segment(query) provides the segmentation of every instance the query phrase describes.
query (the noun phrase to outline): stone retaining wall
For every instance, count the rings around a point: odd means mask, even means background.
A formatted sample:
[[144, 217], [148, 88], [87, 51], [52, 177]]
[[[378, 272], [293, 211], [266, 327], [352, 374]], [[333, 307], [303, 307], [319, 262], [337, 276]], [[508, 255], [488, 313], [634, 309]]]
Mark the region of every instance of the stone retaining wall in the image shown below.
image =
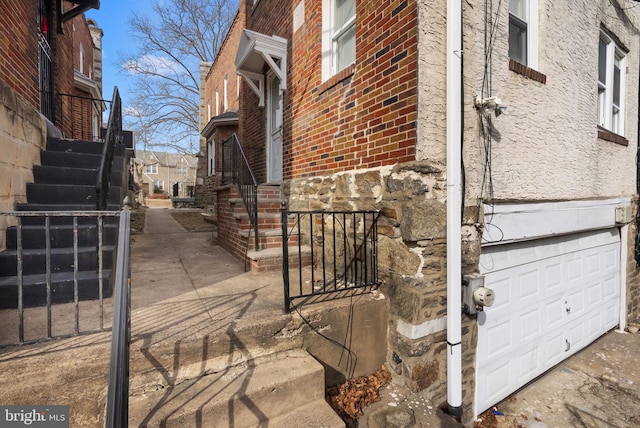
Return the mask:
[[[381, 210], [381, 215], [378, 224], [378, 256], [379, 276], [383, 283], [381, 290], [387, 297], [389, 318], [387, 337], [387, 364], [395, 370], [394, 381], [404, 384], [414, 391], [425, 391], [437, 402], [444, 402], [446, 395], [446, 174], [444, 165], [427, 161], [416, 161], [378, 168], [352, 171], [319, 177], [295, 179], [284, 184], [283, 191], [291, 210]], [[467, 207], [464, 212], [463, 241], [463, 274], [472, 273], [477, 269], [480, 251], [481, 228], [478, 207]], [[464, 387], [468, 398], [473, 393], [473, 385], [477, 331], [474, 319], [464, 318], [463, 325]]]
[[[0, 153], [3, 153], [0, 157], [0, 211], [13, 211], [18, 203], [26, 202], [26, 184], [33, 181], [33, 164], [40, 164], [40, 150], [46, 147], [46, 122], [39, 112], [17, 95], [15, 91], [0, 80]], [[13, 219], [0, 216], [0, 250], [5, 249], [5, 229], [16, 222]]]

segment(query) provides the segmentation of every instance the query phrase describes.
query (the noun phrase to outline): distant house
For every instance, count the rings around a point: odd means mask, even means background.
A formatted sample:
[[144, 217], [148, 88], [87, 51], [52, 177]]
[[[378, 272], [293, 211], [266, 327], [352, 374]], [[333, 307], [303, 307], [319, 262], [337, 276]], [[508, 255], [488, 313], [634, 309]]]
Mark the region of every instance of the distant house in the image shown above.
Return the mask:
[[[378, 269], [388, 301], [389, 330], [379, 341], [396, 381], [424, 394], [471, 424], [476, 415], [610, 330], [640, 320], [640, 282], [636, 246], [638, 116], [640, 69], [640, 10], [617, 2], [539, 2], [535, 0], [475, 3], [414, 0], [381, 1], [284, 0], [242, 0], [239, 13], [242, 31], [233, 26], [208, 76], [228, 75], [233, 68], [243, 78], [238, 95], [237, 136], [261, 195], [274, 192], [293, 209], [326, 211], [374, 209], [382, 212], [378, 222]], [[222, 182], [219, 159], [226, 136], [215, 137], [220, 109], [202, 126], [215, 160], [206, 172], [219, 178], [215, 193], [220, 244], [258, 269], [262, 250], [245, 251], [252, 235], [233, 231], [230, 206], [239, 202], [232, 184]], [[485, 308], [469, 291], [481, 283], [495, 294], [495, 305]], [[205, 107], [220, 105], [209, 87], [221, 88], [218, 77], [207, 81]]]
[[140, 203], [149, 194], [163, 194], [173, 198], [194, 198], [195, 180], [197, 165], [197, 158], [193, 156], [165, 152], [151, 151], [138, 151], [135, 161], [135, 181], [138, 187]]

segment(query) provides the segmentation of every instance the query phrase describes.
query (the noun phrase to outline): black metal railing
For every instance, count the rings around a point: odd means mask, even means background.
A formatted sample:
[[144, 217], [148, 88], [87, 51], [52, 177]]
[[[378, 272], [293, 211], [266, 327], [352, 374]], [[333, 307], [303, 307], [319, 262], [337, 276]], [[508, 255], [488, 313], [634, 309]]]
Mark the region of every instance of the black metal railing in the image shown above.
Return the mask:
[[223, 185], [234, 183], [236, 184], [248, 213], [252, 229], [254, 234], [255, 250], [259, 250], [258, 229], [258, 189], [257, 182], [237, 136], [234, 132], [232, 136], [222, 142], [222, 176], [221, 180]]
[[117, 255], [115, 274], [114, 307], [110, 361], [109, 381], [107, 397], [106, 428], [113, 428], [128, 427], [129, 371], [130, 341], [131, 334], [130, 287], [131, 276], [130, 271], [130, 248], [129, 244], [130, 228], [130, 211], [126, 208], [121, 214], [119, 228]]
[[99, 167], [96, 185], [96, 210], [103, 210], [107, 209], [111, 172], [115, 149], [117, 144], [122, 142], [122, 112], [120, 95], [116, 86], [113, 95], [111, 108], [105, 138], [101, 162]]
[[64, 125], [65, 120], [69, 123], [71, 134], [67, 136], [73, 139], [97, 141], [101, 139], [102, 113], [112, 101], [61, 93], [57, 93], [56, 123], [60, 129], [67, 129]]
[[[2, 346], [18, 344], [35, 343], [40, 341], [108, 330], [104, 323], [105, 300], [111, 296], [111, 289], [106, 286], [112, 264], [113, 250], [115, 246], [115, 223], [121, 213], [117, 211], [13, 211], [0, 213], [1, 217], [10, 216], [16, 218], [16, 226], [7, 231], [7, 251], [4, 256], [15, 257], [16, 262], [15, 272], [5, 272], [0, 279], [3, 283], [2, 299], [0, 303], [4, 328], [0, 342]], [[64, 308], [55, 314], [55, 323], [52, 309], [54, 305]], [[25, 320], [30, 320], [28, 338], [25, 332]], [[81, 302], [90, 300], [97, 303], [81, 307]], [[39, 319], [44, 324], [46, 318], [46, 327], [32, 324]], [[62, 252], [62, 248], [70, 248], [73, 252]], [[128, 240], [117, 243], [128, 246]], [[15, 327], [18, 333], [9, 331]]]
[[282, 217], [284, 304], [285, 312], [289, 312], [294, 299], [340, 293], [345, 294], [374, 288], [379, 285], [377, 251], [377, 222], [380, 215], [380, 211], [288, 211], [286, 204], [283, 200], [281, 210]]

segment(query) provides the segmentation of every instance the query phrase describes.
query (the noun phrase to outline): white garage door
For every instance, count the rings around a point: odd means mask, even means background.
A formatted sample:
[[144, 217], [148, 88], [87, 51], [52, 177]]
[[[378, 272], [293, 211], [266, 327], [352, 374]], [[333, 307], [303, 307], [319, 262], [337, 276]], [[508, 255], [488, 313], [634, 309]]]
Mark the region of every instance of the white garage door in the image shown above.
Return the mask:
[[618, 229], [609, 230], [583, 233], [484, 248], [481, 257], [481, 272], [486, 275], [484, 285], [495, 290], [496, 303], [478, 316], [479, 323], [477, 357], [476, 412], [482, 412], [547, 370], [587, 345], [619, 323], [619, 261], [620, 241]]

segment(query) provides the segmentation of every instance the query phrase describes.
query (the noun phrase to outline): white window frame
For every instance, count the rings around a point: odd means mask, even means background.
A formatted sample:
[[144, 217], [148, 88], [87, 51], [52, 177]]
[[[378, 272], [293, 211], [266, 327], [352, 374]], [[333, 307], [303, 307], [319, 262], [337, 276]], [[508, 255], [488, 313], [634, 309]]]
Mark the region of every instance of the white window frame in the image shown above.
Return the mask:
[[228, 79], [226, 74], [225, 73], [223, 84], [223, 113], [227, 111], [228, 107]]
[[152, 175], [158, 174], [158, 164], [156, 163], [152, 163], [154, 164], [149, 164], [145, 165], [145, 174]]
[[335, 0], [322, 0], [322, 80], [323, 82], [342, 70], [337, 69], [336, 65], [337, 61], [337, 55], [335, 39], [356, 25], [356, 13], [338, 30], [334, 32], [334, 10]]
[[[525, 5], [525, 17], [514, 18], [514, 16], [509, 12], [509, 20], [514, 19], [518, 19], [523, 22], [526, 26], [527, 33], [526, 48], [527, 51], [525, 65], [533, 69], [538, 69], [539, 32], [539, 0], [521, 0]], [[515, 0], [510, 0], [510, 4], [509, 11], [511, 10], [511, 3]]]
[[176, 166], [175, 171], [175, 175], [180, 176], [184, 176], [188, 175], [188, 166], [181, 164], [177, 165]]
[[220, 114], [219, 109], [220, 105], [219, 98], [219, 91], [217, 87], [215, 90], [215, 106], [216, 116], [218, 116]]
[[212, 140], [207, 142], [207, 160], [208, 164], [207, 168], [208, 172], [208, 175], [211, 176], [215, 174], [215, 150], [214, 141]]
[[[598, 55], [598, 125], [610, 131], [619, 135], [624, 136], [624, 121], [626, 58], [626, 53], [614, 40], [610, 35], [601, 29], [599, 38]], [[602, 41], [605, 45], [605, 80], [603, 83], [600, 78], [600, 44]], [[615, 105], [614, 96], [615, 89], [614, 80], [614, 69], [617, 67], [620, 73], [619, 92], [619, 105]]]
[[153, 185], [152, 183], [153, 187], [152, 192], [155, 192], [155, 188], [157, 188], [160, 190], [164, 192], [165, 191], [164, 184], [164, 180], [154, 180]]

